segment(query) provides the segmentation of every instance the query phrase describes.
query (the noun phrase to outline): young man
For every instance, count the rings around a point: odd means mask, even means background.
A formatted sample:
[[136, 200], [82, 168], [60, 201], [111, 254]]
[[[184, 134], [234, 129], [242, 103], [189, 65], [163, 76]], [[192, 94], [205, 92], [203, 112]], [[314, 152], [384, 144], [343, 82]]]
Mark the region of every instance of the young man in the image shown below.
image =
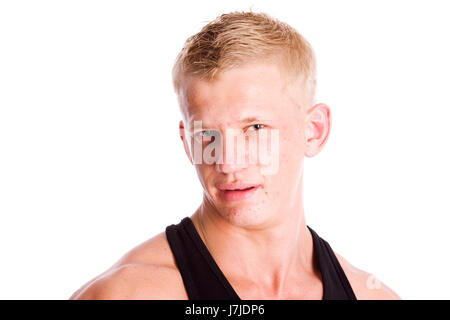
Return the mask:
[[[205, 26], [200, 32], [189, 38], [177, 58], [173, 71], [174, 86], [179, 100], [182, 116], [179, 127], [181, 139], [188, 158], [195, 167], [204, 190], [203, 201], [195, 213], [131, 250], [107, 271], [90, 281], [73, 294], [71, 299], [399, 299], [398, 295], [371, 274], [356, 268], [331, 249], [330, 245], [305, 223], [302, 194], [303, 158], [317, 155], [324, 146], [330, 131], [330, 108], [322, 103], [315, 103], [315, 57], [309, 44], [295, 29], [263, 13], [233, 12], [219, 17]], [[257, 140], [257, 149], [249, 148]]]

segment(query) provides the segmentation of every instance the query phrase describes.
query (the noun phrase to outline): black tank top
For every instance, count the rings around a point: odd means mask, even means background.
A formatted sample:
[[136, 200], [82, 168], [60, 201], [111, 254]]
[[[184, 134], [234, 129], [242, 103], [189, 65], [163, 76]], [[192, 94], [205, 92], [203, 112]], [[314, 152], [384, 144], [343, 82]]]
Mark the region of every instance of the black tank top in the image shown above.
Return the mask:
[[[167, 226], [166, 231], [166, 235], [177, 265], [182, 277], [189, 299], [194, 300], [241, 300], [216, 263], [197, 231], [190, 217], [185, 217], [179, 224]], [[317, 259], [322, 277], [323, 287], [323, 300], [356, 300], [356, 297], [346, 276], [328, 242], [319, 237], [314, 230], [307, 226], [312, 235], [313, 243], [313, 253]]]

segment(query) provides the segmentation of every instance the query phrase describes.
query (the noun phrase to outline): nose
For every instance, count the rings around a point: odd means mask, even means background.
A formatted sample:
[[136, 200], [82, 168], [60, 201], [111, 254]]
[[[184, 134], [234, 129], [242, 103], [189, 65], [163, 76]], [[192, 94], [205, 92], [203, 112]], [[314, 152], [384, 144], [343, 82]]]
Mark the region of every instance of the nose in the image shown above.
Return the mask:
[[218, 161], [216, 164], [216, 170], [223, 173], [231, 173], [245, 169], [248, 165], [245, 137], [238, 131], [232, 130], [226, 130], [226, 131], [222, 138], [222, 161]]

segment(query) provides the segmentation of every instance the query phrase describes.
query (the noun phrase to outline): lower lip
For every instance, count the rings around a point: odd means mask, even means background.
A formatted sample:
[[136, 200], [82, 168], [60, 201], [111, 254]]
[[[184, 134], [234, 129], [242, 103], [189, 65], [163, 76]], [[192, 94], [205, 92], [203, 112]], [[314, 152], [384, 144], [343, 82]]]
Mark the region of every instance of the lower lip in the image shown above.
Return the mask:
[[247, 199], [253, 196], [259, 188], [261, 186], [256, 186], [247, 190], [238, 191], [236, 190], [231, 191], [225, 190], [220, 190], [220, 193], [223, 199], [227, 201], [239, 201]]

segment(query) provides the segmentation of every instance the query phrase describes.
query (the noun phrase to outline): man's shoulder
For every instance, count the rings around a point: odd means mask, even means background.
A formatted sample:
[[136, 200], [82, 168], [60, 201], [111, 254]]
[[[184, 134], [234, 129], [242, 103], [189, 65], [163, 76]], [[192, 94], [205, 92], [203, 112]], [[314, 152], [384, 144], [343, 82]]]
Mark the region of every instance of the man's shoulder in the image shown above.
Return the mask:
[[357, 268], [351, 264], [344, 258], [340, 255], [334, 252], [345, 274], [348, 279], [355, 294], [358, 300], [397, 300], [402, 299], [394, 291], [381, 281], [373, 274]]
[[157, 265], [129, 264], [125, 264], [112, 268], [101, 276], [99, 276], [76, 292], [70, 299], [104, 300], [143, 299], [185, 299], [185, 294], [184, 287], [179, 283], [183, 284], [178, 272], [165, 266]]
[[73, 294], [69, 299], [88, 299], [92, 300], [97, 299], [115, 300], [122, 299], [187, 299], [186, 294], [181, 276], [177, 268], [164, 232], [163, 232], [137, 246], [128, 252], [110, 268], [106, 271], [88, 282]]

